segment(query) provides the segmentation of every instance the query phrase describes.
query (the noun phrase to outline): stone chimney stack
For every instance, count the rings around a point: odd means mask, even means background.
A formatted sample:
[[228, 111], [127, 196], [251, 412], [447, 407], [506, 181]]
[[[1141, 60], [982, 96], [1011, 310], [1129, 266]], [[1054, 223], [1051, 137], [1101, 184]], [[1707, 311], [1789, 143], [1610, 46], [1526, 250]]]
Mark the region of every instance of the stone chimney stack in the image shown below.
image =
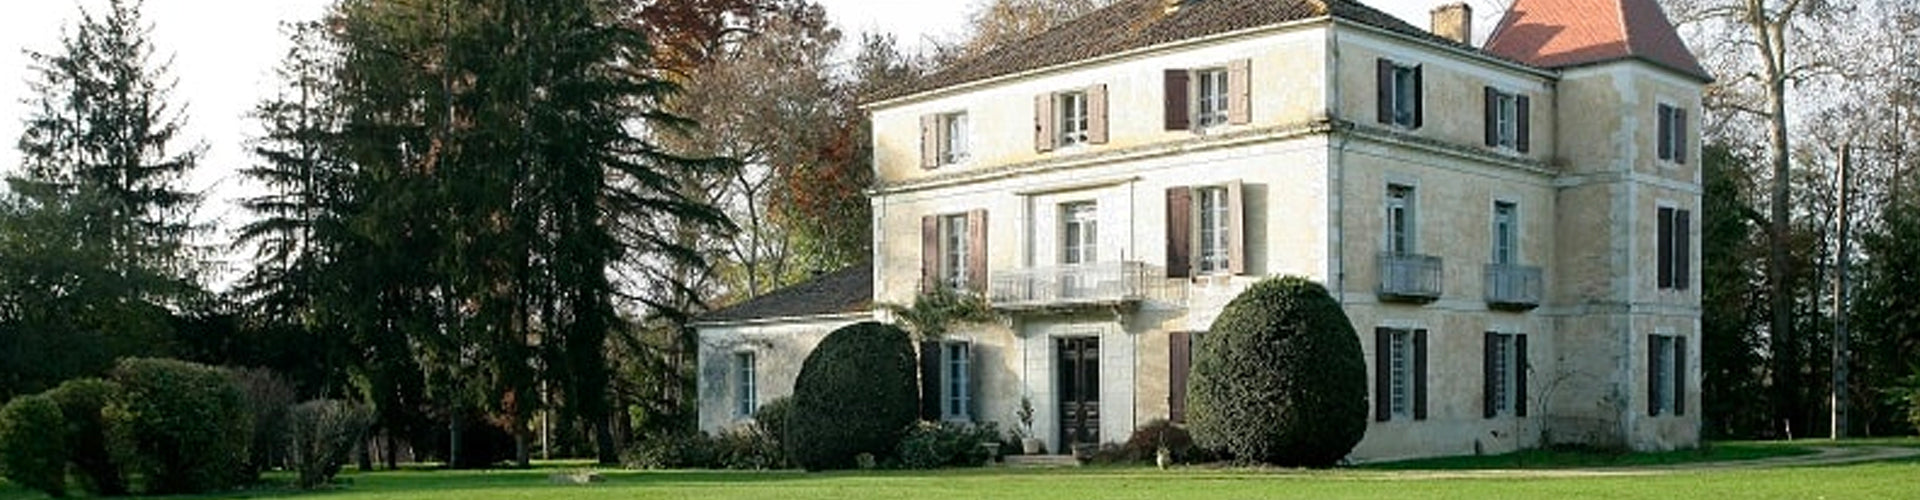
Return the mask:
[[1438, 6], [1431, 11], [1431, 32], [1437, 36], [1468, 45], [1473, 45], [1471, 25], [1472, 13], [1468, 4], [1464, 2], [1457, 2]]

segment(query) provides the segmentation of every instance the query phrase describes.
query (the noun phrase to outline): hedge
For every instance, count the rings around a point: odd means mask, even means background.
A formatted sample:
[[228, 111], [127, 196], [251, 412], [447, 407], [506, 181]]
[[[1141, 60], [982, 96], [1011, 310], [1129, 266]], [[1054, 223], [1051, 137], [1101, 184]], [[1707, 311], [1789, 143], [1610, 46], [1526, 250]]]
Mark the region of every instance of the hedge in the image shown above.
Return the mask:
[[66, 381], [47, 394], [58, 404], [65, 419], [65, 435], [71, 462], [81, 481], [83, 489], [97, 496], [117, 496], [126, 494], [128, 490], [120, 458], [129, 453], [117, 447], [105, 414], [106, 408], [120, 398], [121, 388], [117, 383], [95, 378], [83, 378]]
[[918, 400], [914, 350], [907, 333], [893, 326], [870, 321], [846, 326], [829, 334], [807, 357], [796, 380], [791, 411], [785, 437], [789, 457], [806, 470], [846, 469], [856, 467], [856, 457], [865, 454], [875, 457], [891, 456], [908, 426], [916, 420]]
[[225, 371], [208, 366], [168, 359], [135, 358], [122, 360], [113, 371], [113, 378], [123, 386], [125, 397], [107, 408], [108, 418], [114, 423], [116, 439], [125, 439], [133, 458], [131, 465], [144, 479], [144, 491], [149, 494], [197, 493], [230, 488], [244, 482], [253, 426], [243, 392]]
[[64, 497], [66, 492], [66, 467], [68, 459], [63, 420], [59, 405], [44, 393], [17, 397], [0, 409], [0, 457], [7, 479], [23, 487], [42, 492], [54, 497]]

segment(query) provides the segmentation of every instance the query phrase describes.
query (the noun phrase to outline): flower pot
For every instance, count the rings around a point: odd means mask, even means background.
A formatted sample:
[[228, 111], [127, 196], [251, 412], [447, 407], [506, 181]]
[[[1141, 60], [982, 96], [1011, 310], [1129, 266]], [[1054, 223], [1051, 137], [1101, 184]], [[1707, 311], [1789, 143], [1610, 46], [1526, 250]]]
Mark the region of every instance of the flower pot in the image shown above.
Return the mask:
[[1044, 442], [1038, 438], [1026, 438], [1022, 440], [1022, 446], [1023, 454], [1028, 455], [1040, 455], [1043, 451], [1043, 446]]

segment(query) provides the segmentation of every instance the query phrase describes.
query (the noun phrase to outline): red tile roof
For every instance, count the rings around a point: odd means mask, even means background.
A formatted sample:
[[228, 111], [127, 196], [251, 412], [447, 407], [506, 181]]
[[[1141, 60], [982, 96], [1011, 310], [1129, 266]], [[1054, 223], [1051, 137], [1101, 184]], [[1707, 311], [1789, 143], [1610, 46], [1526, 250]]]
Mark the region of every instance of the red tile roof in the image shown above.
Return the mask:
[[1629, 58], [1637, 58], [1704, 81], [1713, 79], [1682, 41], [1656, 0], [1515, 0], [1482, 49], [1494, 55], [1545, 68], [1569, 67]]

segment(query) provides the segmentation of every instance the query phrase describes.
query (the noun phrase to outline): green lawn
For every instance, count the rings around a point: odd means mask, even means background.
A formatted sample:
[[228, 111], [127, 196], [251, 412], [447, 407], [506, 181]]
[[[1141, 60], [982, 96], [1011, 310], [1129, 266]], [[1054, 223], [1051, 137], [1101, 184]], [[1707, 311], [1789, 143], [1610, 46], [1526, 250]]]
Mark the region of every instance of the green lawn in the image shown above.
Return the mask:
[[[1324, 471], [1189, 468], [1166, 471], [1134, 467], [1100, 467], [1057, 469], [990, 469], [806, 474], [797, 472], [607, 471], [605, 483], [575, 486], [551, 485], [545, 476], [556, 469], [476, 472], [406, 471], [343, 475], [344, 485], [324, 492], [306, 493], [273, 488], [204, 498], [309, 498], [321, 500], [420, 499], [475, 500], [684, 498], [691, 499], [764, 498], [877, 498], [893, 500], [920, 498], [1146, 499], [1173, 498], [1541, 498], [1673, 498], [1676, 494], [1702, 498], [1920, 498], [1920, 460], [1907, 460], [1838, 466], [1785, 467], [1755, 470], [1702, 470], [1637, 474], [1626, 468], [1590, 475], [1585, 472], [1460, 470], [1465, 466], [1411, 470], [1348, 469]], [[1762, 448], [1794, 449], [1796, 445], [1719, 443], [1709, 454], [1750, 458]], [[0, 482], [0, 500], [41, 498]], [[1628, 455], [1619, 463], [1673, 463], [1668, 459], [1638, 459]], [[1906, 440], [1880, 445], [1920, 445], [1920, 441]]]
[[1467, 470], [1500, 468], [1541, 469], [1597, 468], [1688, 464], [1692, 463], [1737, 461], [1786, 456], [1809, 455], [1817, 452], [1802, 445], [1821, 445], [1808, 442], [1785, 445], [1769, 442], [1715, 442], [1698, 449], [1651, 453], [1611, 453], [1588, 451], [1546, 450], [1529, 450], [1501, 455], [1434, 458], [1362, 465], [1360, 469], [1393, 470]]

